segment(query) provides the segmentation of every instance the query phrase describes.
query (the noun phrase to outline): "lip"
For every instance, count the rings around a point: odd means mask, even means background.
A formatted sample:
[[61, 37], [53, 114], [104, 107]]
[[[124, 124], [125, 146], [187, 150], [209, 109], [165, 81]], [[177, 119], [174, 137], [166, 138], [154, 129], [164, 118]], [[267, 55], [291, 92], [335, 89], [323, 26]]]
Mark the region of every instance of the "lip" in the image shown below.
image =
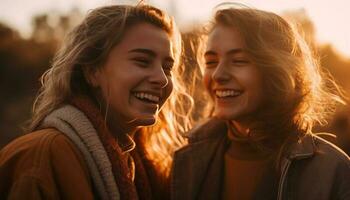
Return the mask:
[[219, 98], [215, 96], [214, 103], [215, 101], [216, 106], [221, 107], [225, 107], [229, 109], [230, 108], [233, 106], [237, 106], [239, 103], [239, 98], [240, 96], [235, 97]]

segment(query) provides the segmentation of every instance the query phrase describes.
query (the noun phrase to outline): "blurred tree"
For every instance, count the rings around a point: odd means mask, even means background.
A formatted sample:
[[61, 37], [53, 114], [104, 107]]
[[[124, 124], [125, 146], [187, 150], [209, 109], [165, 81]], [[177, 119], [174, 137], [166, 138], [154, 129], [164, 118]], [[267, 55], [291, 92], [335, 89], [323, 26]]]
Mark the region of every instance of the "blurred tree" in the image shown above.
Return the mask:
[[21, 130], [20, 126], [25, 120], [29, 118], [31, 105], [33, 98], [39, 87], [39, 77], [47, 68], [50, 60], [56, 48], [56, 45], [51, 43], [39, 43], [32, 39], [26, 40], [18, 36], [17, 32], [12, 30], [8, 27], [2, 25], [0, 28], [0, 64], [1, 68], [0, 75], [0, 89], [1, 93], [0, 104], [0, 129], [3, 134], [0, 139], [0, 145], [19, 134]]
[[[31, 109], [33, 101], [40, 86], [39, 78], [49, 67], [53, 56], [59, 44], [67, 33], [74, 25], [78, 23], [81, 18], [81, 14], [78, 9], [74, 9], [66, 15], [51, 15], [41, 14], [33, 18], [33, 32], [31, 38], [27, 39], [21, 38], [17, 32], [4, 24], [0, 24], [0, 113], [0, 148], [10, 140], [22, 133], [21, 128], [25, 121], [30, 118]], [[49, 23], [50, 19], [57, 17], [56, 23]]]
[[66, 15], [59, 15], [53, 16], [57, 19], [56, 21], [58, 22], [52, 25], [53, 26], [55, 31], [54, 38], [58, 43], [61, 43], [63, 40], [65, 35], [74, 27], [83, 19], [83, 15], [82, 14], [78, 8], [73, 8]]
[[321, 65], [327, 69], [335, 78], [338, 83], [342, 86], [345, 91], [349, 94], [350, 90], [350, 79], [348, 78], [350, 74], [350, 59], [347, 59], [341, 56], [330, 44], [325, 44], [327, 45], [320, 46], [319, 49], [319, 53], [321, 61]]
[[54, 38], [54, 31], [53, 27], [50, 26], [48, 22], [48, 15], [46, 14], [42, 14], [44, 15], [39, 15], [34, 17], [33, 22], [34, 32], [33, 30], [32, 37], [36, 42], [43, 43], [47, 42], [53, 38]]

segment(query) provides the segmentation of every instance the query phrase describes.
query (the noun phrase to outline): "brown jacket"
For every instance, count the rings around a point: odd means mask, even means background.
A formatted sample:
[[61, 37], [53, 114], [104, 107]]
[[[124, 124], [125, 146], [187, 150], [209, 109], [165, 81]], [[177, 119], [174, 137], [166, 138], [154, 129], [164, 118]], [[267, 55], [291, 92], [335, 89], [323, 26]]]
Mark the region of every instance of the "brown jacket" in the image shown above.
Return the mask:
[[65, 135], [55, 129], [44, 129], [25, 135], [17, 139], [5, 147], [0, 152], [0, 199], [17, 199], [19, 200], [26, 199], [94, 199], [92, 185], [87, 167], [82, 156], [79, 151]]
[[[152, 199], [152, 193], [146, 167], [143, 162], [147, 160], [138, 155], [140, 150], [142, 156], [142, 149], [136, 151], [135, 144], [131, 138], [126, 135], [115, 137], [109, 131], [100, 112], [90, 100], [82, 97], [73, 100], [73, 105], [63, 105], [52, 112], [43, 119], [37, 131], [30, 133], [15, 140], [0, 151], [0, 199], [102, 199], [119, 200]], [[136, 171], [136, 177], [133, 176]]]
[[[350, 200], [350, 161], [349, 157], [335, 146], [314, 135], [307, 135], [301, 140], [294, 144], [282, 163], [282, 171], [275, 186], [278, 200], [292, 199], [313, 200], [322, 200], [333, 199]], [[223, 157], [225, 150], [225, 141], [227, 129], [225, 123], [213, 119], [192, 131], [189, 137], [189, 144], [176, 152], [173, 165], [171, 190], [172, 200], [192, 200], [196, 199], [205, 200], [215, 200], [220, 199], [222, 178]], [[266, 190], [271, 183], [268, 179], [264, 179], [254, 195], [256, 199], [276, 199], [276, 197], [271, 198], [267, 197]]]

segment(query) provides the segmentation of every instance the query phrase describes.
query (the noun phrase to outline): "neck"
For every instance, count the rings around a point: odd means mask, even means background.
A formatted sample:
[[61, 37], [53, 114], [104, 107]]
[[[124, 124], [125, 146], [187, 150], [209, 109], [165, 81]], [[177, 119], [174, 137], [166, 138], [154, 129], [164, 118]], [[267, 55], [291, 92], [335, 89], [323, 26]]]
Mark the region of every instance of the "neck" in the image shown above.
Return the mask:
[[114, 113], [111, 108], [105, 115], [105, 123], [109, 132], [116, 140], [118, 144], [122, 151], [123, 152], [127, 152], [135, 148], [135, 143], [133, 140], [133, 136], [137, 129], [137, 126], [131, 125], [130, 125], [124, 121], [121, 121], [119, 117], [118, 118], [118, 113]]
[[117, 137], [125, 135], [128, 135], [132, 137], [137, 130], [139, 128], [134, 124], [123, 121], [120, 120], [124, 118], [122, 118], [117, 116], [119, 114], [113, 112], [112, 110], [108, 110], [105, 118], [108, 128], [113, 135]]
[[231, 122], [230, 120], [230, 125], [236, 130], [239, 135], [246, 137], [248, 137], [250, 134], [251, 127], [247, 124], [240, 122], [232, 120]]
[[100, 107], [100, 111], [104, 119], [106, 125], [108, 129], [114, 136], [114, 137], [118, 137], [127, 135], [132, 136], [135, 131], [136, 133], [137, 127], [137, 126], [127, 122], [125, 122], [120, 120], [124, 118], [119, 115], [119, 113], [113, 112], [113, 109], [112, 109], [101, 95], [96, 95], [95, 97], [96, 102], [96, 106]]

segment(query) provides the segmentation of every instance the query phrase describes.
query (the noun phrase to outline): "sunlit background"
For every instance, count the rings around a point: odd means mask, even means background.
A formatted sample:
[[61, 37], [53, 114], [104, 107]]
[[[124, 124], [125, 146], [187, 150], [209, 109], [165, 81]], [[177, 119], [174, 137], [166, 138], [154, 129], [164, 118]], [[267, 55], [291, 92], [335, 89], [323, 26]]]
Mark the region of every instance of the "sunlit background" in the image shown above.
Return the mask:
[[[317, 41], [322, 44], [331, 43], [335, 48], [339, 52], [345, 56], [350, 57], [350, 25], [349, 27], [350, 14], [349, 10], [350, 6], [350, 1], [346, 0], [254, 0], [248, 0], [244, 1], [237, 1], [256, 8], [273, 11], [279, 13], [290, 12], [298, 12], [311, 20], [315, 27]], [[54, 15], [69, 14], [72, 10], [77, 9], [83, 14], [88, 10], [99, 6], [118, 3], [131, 4], [135, 4], [136, 0], [111, 0], [107, 1], [99, 0], [36, 0], [32, 1], [14, 0], [0, 0], [1, 4], [0, 9], [0, 21], [1, 21], [18, 30], [22, 36], [29, 37], [33, 30], [32, 21], [32, 17], [36, 15], [49, 13]], [[183, 28], [197, 22], [202, 22], [208, 19], [214, 7], [224, 1], [214, 0], [152, 0], [147, 2], [166, 10], [173, 15], [181, 26]], [[53, 20], [49, 23], [55, 23]]]
[[[50, 61], [65, 34], [82, 19], [88, 10], [104, 5], [117, 4], [138, 4], [135, 0], [114, 1], [92, 0], [35, 0], [31, 1], [15, 0], [0, 0], [0, 123], [0, 148], [10, 140], [22, 133], [21, 126], [30, 116], [31, 105], [39, 87], [39, 77], [50, 65]], [[240, 2], [251, 7], [272, 11], [298, 23], [306, 38], [320, 56], [322, 66], [332, 74], [348, 94], [350, 90], [350, 31], [349, 21], [350, 17], [350, 1], [345, 0], [247, 0]], [[182, 31], [186, 43], [193, 38], [192, 32], [209, 19], [215, 6], [224, 1], [212, 0], [152, 0], [146, 2], [166, 10], [170, 14], [174, 16]], [[316, 128], [320, 131], [329, 131], [338, 135], [337, 144], [348, 153], [350, 152], [350, 108], [346, 107], [340, 107], [336, 115], [332, 118], [327, 126]], [[187, 50], [187, 55], [192, 56], [191, 52]], [[196, 64], [188, 63], [190, 67]]]

